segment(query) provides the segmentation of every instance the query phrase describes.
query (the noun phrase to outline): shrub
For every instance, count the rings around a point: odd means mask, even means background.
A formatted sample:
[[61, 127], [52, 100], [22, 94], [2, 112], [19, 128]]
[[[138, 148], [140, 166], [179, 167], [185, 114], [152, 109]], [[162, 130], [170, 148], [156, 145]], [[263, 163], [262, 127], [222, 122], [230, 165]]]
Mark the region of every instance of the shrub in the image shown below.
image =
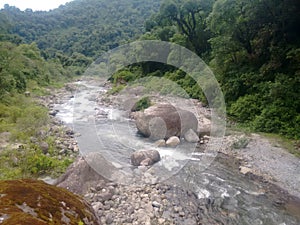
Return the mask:
[[39, 131], [41, 127], [47, 124], [49, 119], [48, 114], [48, 110], [45, 108], [38, 106], [32, 106], [24, 109], [22, 113], [22, 116], [17, 119], [17, 126], [19, 129], [19, 131], [27, 133], [29, 135], [33, 135], [38, 131]]
[[232, 104], [229, 111], [229, 115], [234, 117], [237, 121], [244, 123], [246, 123], [252, 121], [261, 111], [261, 105], [260, 100], [259, 102], [260, 97], [256, 95], [245, 95], [247, 96], [240, 97], [236, 102]]
[[147, 96], [144, 97], [137, 101], [131, 110], [131, 111], [135, 112], [133, 111], [140, 111], [145, 109], [151, 106], [152, 104], [150, 98]]

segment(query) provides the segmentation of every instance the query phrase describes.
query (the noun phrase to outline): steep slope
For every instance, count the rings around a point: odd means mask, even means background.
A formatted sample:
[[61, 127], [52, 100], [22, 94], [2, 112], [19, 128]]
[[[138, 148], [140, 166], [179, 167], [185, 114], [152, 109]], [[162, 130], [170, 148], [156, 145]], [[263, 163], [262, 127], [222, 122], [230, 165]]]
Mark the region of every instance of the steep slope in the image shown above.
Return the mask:
[[86, 56], [96, 56], [102, 52], [115, 47], [123, 43], [136, 38], [144, 32], [144, 23], [146, 19], [159, 10], [160, 0], [146, 1], [148, 0], [76, 0], [54, 10], [47, 12], [34, 12], [30, 10], [21, 11], [17, 8], [6, 5], [0, 12], [0, 20], [7, 19], [10, 23], [10, 33], [20, 35], [25, 43], [30, 43], [34, 41], [37, 43], [38, 47], [44, 50], [47, 49], [47, 53], [50, 57], [58, 50], [71, 55], [75, 52], [80, 53]]

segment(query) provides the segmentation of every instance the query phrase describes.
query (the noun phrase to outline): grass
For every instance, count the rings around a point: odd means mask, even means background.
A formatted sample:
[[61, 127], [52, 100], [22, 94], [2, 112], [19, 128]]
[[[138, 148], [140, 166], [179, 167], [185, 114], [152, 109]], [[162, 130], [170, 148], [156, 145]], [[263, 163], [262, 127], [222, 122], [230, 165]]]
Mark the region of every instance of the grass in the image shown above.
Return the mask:
[[[295, 156], [300, 158], [300, 150], [298, 149], [297, 149], [296, 145], [297, 143], [300, 147], [300, 140], [296, 140], [288, 138], [282, 135], [271, 133], [255, 132], [251, 127], [244, 124], [234, 123], [227, 124], [229, 124], [227, 127], [226, 131], [226, 135], [233, 135], [239, 133], [244, 133], [245, 135], [249, 135], [252, 133], [257, 133], [271, 141], [273, 146], [276, 147], [280, 147], [287, 150], [287, 151]], [[232, 146], [233, 148], [238, 147], [240, 147], [246, 144], [246, 140], [238, 140], [237, 143], [233, 144], [236, 146]]]
[[[48, 109], [37, 104], [32, 97], [26, 97], [21, 94], [13, 94], [15, 95], [8, 96], [0, 102], [0, 132], [9, 132], [9, 145], [0, 151], [0, 180], [26, 178], [35, 178], [41, 176], [47, 176], [56, 177], [63, 173], [68, 166], [73, 162], [69, 155], [59, 155], [59, 150], [55, 145], [55, 136], [51, 136], [45, 137], [41, 135], [41, 131], [48, 132], [50, 128], [49, 125], [50, 120], [48, 114]], [[43, 153], [40, 146], [31, 142], [31, 138], [35, 138], [39, 143], [46, 142], [49, 146], [48, 154], [46, 155]], [[25, 148], [19, 149], [12, 147], [9, 147], [15, 143], [21, 143]], [[31, 86], [35, 86], [34, 82]], [[38, 95], [42, 94], [41, 91]]]

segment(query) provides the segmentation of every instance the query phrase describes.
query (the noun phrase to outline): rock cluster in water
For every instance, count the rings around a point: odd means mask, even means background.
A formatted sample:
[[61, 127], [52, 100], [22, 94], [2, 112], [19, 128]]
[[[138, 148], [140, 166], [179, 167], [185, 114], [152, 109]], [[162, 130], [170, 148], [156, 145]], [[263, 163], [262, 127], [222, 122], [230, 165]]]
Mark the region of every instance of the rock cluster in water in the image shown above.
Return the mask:
[[173, 136], [181, 137], [189, 130], [191, 129], [196, 132], [198, 128], [198, 121], [196, 117], [192, 112], [178, 108], [174, 107], [173, 105], [164, 103], [160, 103], [150, 107], [142, 111], [134, 113], [134, 117], [138, 131], [147, 137], [153, 140], [167, 139]]
[[95, 172], [86, 162], [83, 158], [79, 158], [68, 170], [66, 174], [59, 179], [57, 185], [65, 188], [77, 194], [83, 195], [86, 200], [90, 203], [98, 216], [101, 224], [116, 224], [130, 225], [134, 224], [138, 225], [143, 224], [184, 224], [189, 225], [198, 224], [199, 218], [199, 212], [197, 196], [190, 192], [168, 184], [142, 184], [122, 185], [108, 181]]

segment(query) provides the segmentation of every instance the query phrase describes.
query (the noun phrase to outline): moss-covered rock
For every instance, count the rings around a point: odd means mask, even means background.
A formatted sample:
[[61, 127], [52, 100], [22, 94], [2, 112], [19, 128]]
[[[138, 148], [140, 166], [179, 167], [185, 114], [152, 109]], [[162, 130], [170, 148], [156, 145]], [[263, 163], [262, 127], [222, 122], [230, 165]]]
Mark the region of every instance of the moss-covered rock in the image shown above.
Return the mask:
[[91, 207], [83, 200], [79, 196], [75, 195], [64, 189], [47, 184], [41, 181], [33, 180], [12, 180], [10, 181], [0, 181], [0, 224], [3, 225], [19, 224], [26, 225], [38, 225], [61, 224], [80, 225], [78, 224], [93, 225], [99, 225], [97, 218]]

